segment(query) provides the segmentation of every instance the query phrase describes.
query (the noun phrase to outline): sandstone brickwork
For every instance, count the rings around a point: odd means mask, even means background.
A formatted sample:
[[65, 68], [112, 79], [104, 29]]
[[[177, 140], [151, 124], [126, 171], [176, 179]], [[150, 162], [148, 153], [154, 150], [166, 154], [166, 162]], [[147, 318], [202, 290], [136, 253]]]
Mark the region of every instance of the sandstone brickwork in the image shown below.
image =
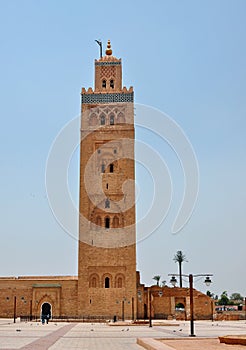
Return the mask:
[[[109, 41], [105, 56], [95, 61], [95, 88], [81, 89], [81, 125], [80, 166], [79, 239], [78, 276], [0, 277], [0, 317], [9, 317], [30, 315], [40, 317], [44, 304], [49, 304], [52, 317], [97, 317], [125, 319], [147, 318], [151, 311], [152, 317], [161, 318], [178, 317], [175, 307], [179, 302], [185, 306], [185, 318], [189, 318], [189, 292], [186, 288], [146, 287], [140, 283], [140, 274], [136, 270], [135, 166], [134, 143], [135, 139], [134, 120], [134, 93], [132, 87], [128, 88], [122, 86], [122, 60], [113, 56], [111, 46]], [[194, 290], [195, 317], [208, 318], [211, 313], [211, 299], [199, 292]], [[150, 307], [150, 293], [152, 302]]]
[[122, 88], [122, 73], [121, 61], [110, 54], [95, 61], [95, 89], [82, 90], [81, 150], [80, 167], [80, 218], [79, 229], [80, 233], [79, 250], [78, 299], [78, 315], [100, 315], [121, 318], [136, 318], [136, 265], [135, 204], [134, 135], [134, 117], [133, 100], [129, 101], [129, 93], [133, 94], [133, 89]]

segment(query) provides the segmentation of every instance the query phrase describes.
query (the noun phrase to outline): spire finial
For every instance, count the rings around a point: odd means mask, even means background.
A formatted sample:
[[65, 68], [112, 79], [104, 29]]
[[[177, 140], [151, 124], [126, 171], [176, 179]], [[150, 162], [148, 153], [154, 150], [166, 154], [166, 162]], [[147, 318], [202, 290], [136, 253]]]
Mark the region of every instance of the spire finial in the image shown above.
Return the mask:
[[108, 40], [107, 48], [106, 51], [106, 55], [112, 55], [112, 52], [110, 40]]

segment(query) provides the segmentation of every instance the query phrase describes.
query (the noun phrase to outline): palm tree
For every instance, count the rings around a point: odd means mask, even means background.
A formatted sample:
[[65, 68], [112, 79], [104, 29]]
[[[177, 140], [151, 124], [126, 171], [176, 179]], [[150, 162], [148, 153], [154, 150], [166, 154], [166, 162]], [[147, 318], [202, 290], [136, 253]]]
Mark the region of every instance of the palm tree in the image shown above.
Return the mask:
[[156, 281], [157, 285], [158, 286], [159, 286], [159, 282], [161, 277], [160, 275], [157, 275], [152, 278], [152, 279]]
[[163, 280], [162, 283], [162, 287], [165, 287], [166, 285], [166, 280]]
[[174, 257], [173, 259], [176, 263], [177, 261], [179, 265], [179, 274], [180, 284], [180, 288], [182, 288], [182, 264], [185, 260], [185, 262], [189, 261], [186, 259], [185, 253], [184, 255], [182, 251], [177, 251], [177, 252]]

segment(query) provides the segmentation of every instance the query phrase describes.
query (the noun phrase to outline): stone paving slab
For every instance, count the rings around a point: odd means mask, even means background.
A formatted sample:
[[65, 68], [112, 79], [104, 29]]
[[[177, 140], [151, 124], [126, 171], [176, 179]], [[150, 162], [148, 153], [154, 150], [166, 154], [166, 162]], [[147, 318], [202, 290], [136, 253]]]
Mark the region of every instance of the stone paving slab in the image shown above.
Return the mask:
[[[176, 350], [196, 350], [211, 349], [206, 346], [215, 346], [214, 340], [218, 346], [218, 336], [230, 334], [246, 335], [246, 325], [245, 321], [227, 321], [223, 322], [195, 321], [195, 332], [197, 338], [189, 338], [190, 327], [189, 322], [182, 322], [178, 323], [175, 321], [168, 326], [153, 322], [153, 327], [151, 328], [145, 325], [137, 326], [131, 326], [126, 323], [118, 325], [118, 327], [111, 327], [106, 324], [92, 323], [71, 323], [61, 322], [57, 323], [53, 322], [43, 325], [39, 322], [18, 323], [14, 324], [12, 320], [0, 320], [0, 350], [63, 350], [88, 350], [109, 350], [113, 349], [120, 350], [144, 350], [136, 342], [137, 338], [149, 338], [156, 339], [168, 339], [168, 341], [177, 341], [171, 345], [175, 350], [174, 344], [180, 347]], [[199, 343], [200, 348], [192, 348], [191, 346], [198, 344], [198, 337], [204, 337], [203, 343]], [[229, 349], [230, 345], [220, 344], [218, 350]], [[191, 345], [185, 341], [192, 341]], [[217, 339], [204, 339], [210, 337]], [[237, 350], [234, 345], [232, 350]], [[181, 345], [187, 347], [182, 349]], [[165, 345], [171, 347], [167, 344]]]
[[[13, 349], [21, 349], [36, 341], [40, 339], [44, 339], [59, 329], [64, 327], [64, 323], [55, 325], [57, 324], [52, 323], [43, 325], [39, 322], [22, 323], [0, 322], [0, 350]], [[33, 346], [31, 349], [34, 350]]]
[[151, 338], [138, 338], [137, 340], [137, 344], [138, 344], [144, 348], [144, 349], [149, 350], [173, 350], [173, 347], [171, 347], [165, 344], [158, 340]]
[[245, 346], [239, 345], [229, 345], [223, 344], [219, 342], [218, 338], [212, 339], [206, 339], [202, 338], [196, 339], [192, 338], [194, 339], [179, 339], [171, 340], [167, 339], [159, 341], [165, 345], [170, 346], [170, 349], [177, 350], [229, 350], [245, 350]]
[[229, 335], [225, 336], [219, 337], [220, 343], [231, 344], [236, 345], [234, 344], [244, 345], [245, 347], [246, 343], [246, 336], [244, 335]]
[[68, 324], [46, 336], [36, 340], [33, 342], [21, 348], [21, 350], [32, 350], [34, 349], [47, 350], [63, 336], [72, 328], [74, 327], [74, 324]]

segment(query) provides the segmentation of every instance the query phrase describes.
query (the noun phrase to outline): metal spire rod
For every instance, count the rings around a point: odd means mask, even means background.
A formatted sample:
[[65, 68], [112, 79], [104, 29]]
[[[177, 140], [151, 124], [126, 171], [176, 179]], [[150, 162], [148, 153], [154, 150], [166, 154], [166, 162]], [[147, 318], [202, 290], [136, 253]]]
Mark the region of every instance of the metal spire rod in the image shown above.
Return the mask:
[[99, 40], [95, 40], [100, 47], [100, 58], [102, 58], [102, 42], [99, 38]]

